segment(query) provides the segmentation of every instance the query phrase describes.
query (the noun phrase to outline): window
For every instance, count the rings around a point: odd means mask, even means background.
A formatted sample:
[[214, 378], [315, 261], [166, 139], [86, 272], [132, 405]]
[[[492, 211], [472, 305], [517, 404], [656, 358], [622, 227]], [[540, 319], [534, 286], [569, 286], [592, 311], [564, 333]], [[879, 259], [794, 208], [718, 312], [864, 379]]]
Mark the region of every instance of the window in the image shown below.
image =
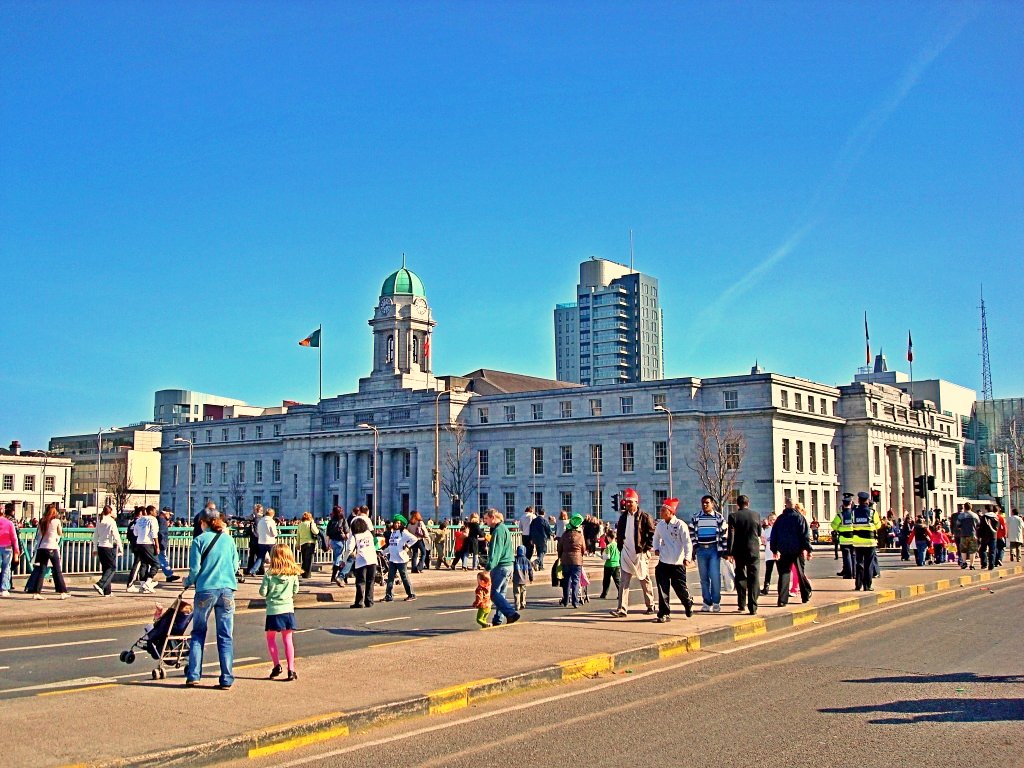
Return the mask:
[[196, 464], [191, 462], [190, 467], [190, 482], [195, 485], [196, 479]]
[[204, 466], [204, 483], [208, 485], [212, 484], [213, 480], [213, 468], [212, 463], [208, 462]]
[[276, 422], [273, 427], [273, 433], [275, 437], [281, 436], [282, 425]]
[[590, 401], [590, 408], [591, 416], [602, 416], [602, 400], [593, 397]]
[[534, 491], [532, 495], [532, 504], [535, 510], [539, 513], [543, 510], [544, 503], [543, 498], [543, 491]]
[[478, 417], [478, 423], [483, 424], [489, 424], [489, 407], [480, 407], [477, 409]]
[[256, 439], [262, 439], [264, 430], [262, 425], [257, 425], [255, 428], [255, 435]]
[[509, 519], [514, 519], [516, 509], [515, 498], [515, 491], [506, 491], [503, 493], [504, 499], [504, 516]]
[[790, 471], [790, 439], [782, 439], [782, 471]]
[[802, 393], [794, 393], [794, 399], [795, 409], [802, 410]]
[[817, 473], [817, 453], [816, 451], [817, 447], [815, 443], [812, 442], [808, 444], [809, 472], [813, 473]]
[[254, 482], [257, 484], [263, 484], [263, 460], [254, 460]]
[[668, 495], [667, 490], [663, 489], [654, 489], [654, 507], [660, 509], [661, 504], [667, 499]]
[[[3, 474], [2, 490], [7, 491], [14, 491], [14, 474]], [[177, 477], [175, 472], [175, 484], [177, 481]], [[175, 470], [177, 469], [175, 466]]]
[[812, 488], [811, 493], [811, 504], [810, 508], [811, 516], [812, 520], [818, 520], [818, 490]]
[[823, 508], [823, 512], [826, 520], [831, 520], [831, 492], [828, 490], [822, 490]]
[[239, 441], [244, 441], [246, 438], [246, 427], [238, 427], [238, 437]]
[[655, 441], [654, 443], [655, 471], [667, 471], [668, 467], [667, 448], [667, 441]]
[[219, 509], [221, 510], [222, 514], [226, 514], [228, 510], [227, 497], [223, 496], [219, 496]]
[[573, 493], [570, 491], [560, 491], [560, 510], [568, 511], [571, 517], [573, 510]]
[[298, 494], [298, 473], [293, 474], [293, 498], [297, 498]]
[[792, 490], [791, 488], [783, 488], [783, 498], [793, 500]]
[[603, 498], [603, 494], [597, 490], [589, 490], [591, 514], [600, 518]]
[[543, 419], [543, 403], [533, 403], [531, 407], [532, 420], [539, 420]]
[[789, 409], [789, 392], [786, 390], [780, 390], [781, 400], [781, 407]]
[[222, 441], [226, 441], [225, 442], [229, 440], [229, 432], [228, 428], [222, 428]]
[[621, 443], [622, 472], [626, 473], [630, 473], [634, 471], [635, 462], [634, 457], [634, 443]]
[[237, 477], [238, 483], [243, 484], [246, 482], [246, 465], [244, 461], [237, 461]]
[[485, 510], [489, 508], [489, 496], [488, 492], [480, 492], [478, 496], [478, 510]]
[[505, 476], [514, 476], [516, 472], [515, 452], [515, 448], [505, 448], [504, 450]]
[[276, 510], [274, 511], [281, 512], [281, 499], [280, 495], [271, 495], [270, 507]]
[[620, 396], [620, 412], [625, 415], [633, 413], [633, 396]]
[[225, 485], [228, 481], [228, 464], [225, 460], [220, 463], [220, 482]]
[[[478, 469], [479, 475], [484, 477], [489, 476], [489, 449], [480, 449], [478, 452]], [[487, 507], [481, 506], [482, 509]]]
[[373, 480], [375, 476], [377, 464], [377, 453], [373, 451], [370, 451], [367, 456], [368, 464], [368, 479]]
[[[820, 415], [827, 415], [827, 401], [825, 398], [821, 398], [820, 403]], [[827, 490], [825, 494], [827, 497]]]
[[560, 446], [561, 462], [561, 474], [571, 475], [573, 471], [573, 452], [571, 444], [570, 446]]
[[[49, 475], [44, 477], [44, 490], [47, 492], [55, 492], [55, 476]], [[945, 466], [945, 462], [943, 462], [943, 467]]]
[[807, 401], [808, 408], [808, 412], [814, 413], [815, 409], [814, 404], [814, 396], [808, 396]]
[[560, 401], [560, 412], [561, 418], [572, 418], [572, 401]]
[[880, 446], [876, 445], [873, 448], [873, 470], [876, 475], [881, 474], [881, 455]]
[[207, 443], [213, 442], [213, 429], [205, 429], [205, 438]]
[[740, 445], [738, 442], [730, 442], [726, 444], [725, 449], [726, 467], [729, 469], [739, 469], [741, 460]]
[[264, 498], [260, 495], [254, 495], [253, 498], [253, 505], [262, 505], [263, 499]]
[[876, 403], [871, 403], [871, 414], [873, 418], [878, 418], [878, 404]]
[[600, 444], [590, 444], [591, 470], [592, 473], [599, 473], [603, 471], [603, 446]]
[[411, 451], [405, 450], [402, 454], [402, 477], [407, 480], [411, 475]]
[[532, 453], [533, 475], [538, 476], [543, 475], [544, 470], [543, 463], [543, 447], [532, 447]]
[[35, 491], [35, 475], [25, 475], [23, 478], [23, 491]]
[[[335, 454], [333, 460], [333, 469], [334, 481], [339, 481], [341, 478], [341, 458], [340, 454]], [[257, 480], [257, 482], [262, 482], [261, 480]]]
[[738, 391], [734, 390], [726, 390], [724, 393], [724, 405], [725, 409], [729, 410], [738, 408]]
[[190, 438], [193, 444], [197, 442], [197, 431], [193, 429], [190, 433]]
[[829, 446], [823, 443], [821, 446], [821, 456], [822, 472], [826, 474], [830, 473], [829, 472]]
[[272, 462], [272, 483], [281, 483], [281, 460], [275, 458]]
[[[173, 476], [172, 484], [177, 486], [179, 479], [179, 467], [175, 464], [172, 469], [172, 478]], [[5, 476], [4, 479], [4, 490], [12, 490], [13, 488], [13, 476]], [[9, 489], [6, 486], [8, 477], [10, 477], [11, 481], [11, 488]]]
[[516, 422], [516, 405], [504, 405], [504, 418], [505, 422]]
[[666, 406], [666, 395], [663, 393], [657, 393], [652, 396], [653, 402], [652, 404], [654, 409]]
[[803, 441], [798, 440], [796, 443], [796, 472], [804, 472], [804, 450]]
[[798, 495], [797, 501], [802, 507], [806, 508], [806, 493], [804, 489], [797, 489], [797, 497]]

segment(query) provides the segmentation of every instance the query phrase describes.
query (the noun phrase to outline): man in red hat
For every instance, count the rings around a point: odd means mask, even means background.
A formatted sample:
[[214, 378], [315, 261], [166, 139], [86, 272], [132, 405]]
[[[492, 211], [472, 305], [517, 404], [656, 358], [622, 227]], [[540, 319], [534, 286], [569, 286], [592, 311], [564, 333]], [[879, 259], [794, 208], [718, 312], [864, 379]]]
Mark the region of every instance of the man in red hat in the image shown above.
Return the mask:
[[688, 592], [686, 581], [686, 568], [692, 557], [692, 544], [688, 526], [683, 523], [675, 515], [680, 500], [673, 498], [664, 500], [659, 511], [660, 520], [655, 528], [654, 537], [655, 554], [659, 555], [659, 561], [655, 568], [655, 578], [658, 590], [658, 610], [657, 623], [664, 623], [670, 621], [670, 589], [674, 591], [682, 603], [687, 617], [692, 615], [692, 600]]
[[652, 588], [648, 563], [649, 553], [653, 547], [654, 523], [650, 516], [639, 509], [639, 495], [634, 489], [630, 488], [624, 491], [622, 505], [623, 509], [616, 527], [616, 542], [620, 551], [621, 584], [619, 588], [617, 608], [611, 612], [613, 617], [624, 617], [628, 615], [629, 593], [630, 585], [634, 579], [638, 580], [642, 591], [648, 614], [654, 615]]

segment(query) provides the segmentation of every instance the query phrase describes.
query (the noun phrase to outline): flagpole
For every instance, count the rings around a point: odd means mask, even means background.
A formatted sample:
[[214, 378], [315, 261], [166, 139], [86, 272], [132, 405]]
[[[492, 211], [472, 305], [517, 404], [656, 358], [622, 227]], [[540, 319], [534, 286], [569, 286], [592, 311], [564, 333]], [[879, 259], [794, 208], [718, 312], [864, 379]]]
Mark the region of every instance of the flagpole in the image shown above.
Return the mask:
[[318, 347], [319, 357], [319, 394], [318, 405], [322, 398], [322, 352], [323, 348], [322, 329], [322, 324], [318, 326], [319, 338], [319, 343]]

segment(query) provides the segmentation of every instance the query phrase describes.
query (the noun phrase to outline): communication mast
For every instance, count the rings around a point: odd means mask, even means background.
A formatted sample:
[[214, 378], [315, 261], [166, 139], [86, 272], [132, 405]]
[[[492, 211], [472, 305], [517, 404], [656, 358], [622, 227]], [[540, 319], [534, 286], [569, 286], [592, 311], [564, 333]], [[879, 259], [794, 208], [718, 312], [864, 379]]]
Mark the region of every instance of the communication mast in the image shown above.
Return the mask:
[[986, 310], [982, 287], [980, 306], [981, 315], [982, 373], [982, 401], [990, 401], [994, 400], [990, 360]]

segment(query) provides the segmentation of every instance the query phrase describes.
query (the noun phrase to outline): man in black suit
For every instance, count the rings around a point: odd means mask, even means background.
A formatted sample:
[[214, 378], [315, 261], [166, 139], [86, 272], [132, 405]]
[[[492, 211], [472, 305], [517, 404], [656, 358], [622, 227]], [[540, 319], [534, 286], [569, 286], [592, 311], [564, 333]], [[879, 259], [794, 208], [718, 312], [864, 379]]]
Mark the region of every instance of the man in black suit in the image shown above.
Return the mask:
[[749, 509], [749, 498], [741, 494], [737, 499], [738, 510], [729, 514], [728, 520], [727, 549], [729, 560], [735, 565], [735, 584], [738, 600], [738, 611], [748, 610], [751, 615], [756, 615], [759, 591], [759, 563], [762, 546], [761, 537], [761, 523], [759, 514]]

